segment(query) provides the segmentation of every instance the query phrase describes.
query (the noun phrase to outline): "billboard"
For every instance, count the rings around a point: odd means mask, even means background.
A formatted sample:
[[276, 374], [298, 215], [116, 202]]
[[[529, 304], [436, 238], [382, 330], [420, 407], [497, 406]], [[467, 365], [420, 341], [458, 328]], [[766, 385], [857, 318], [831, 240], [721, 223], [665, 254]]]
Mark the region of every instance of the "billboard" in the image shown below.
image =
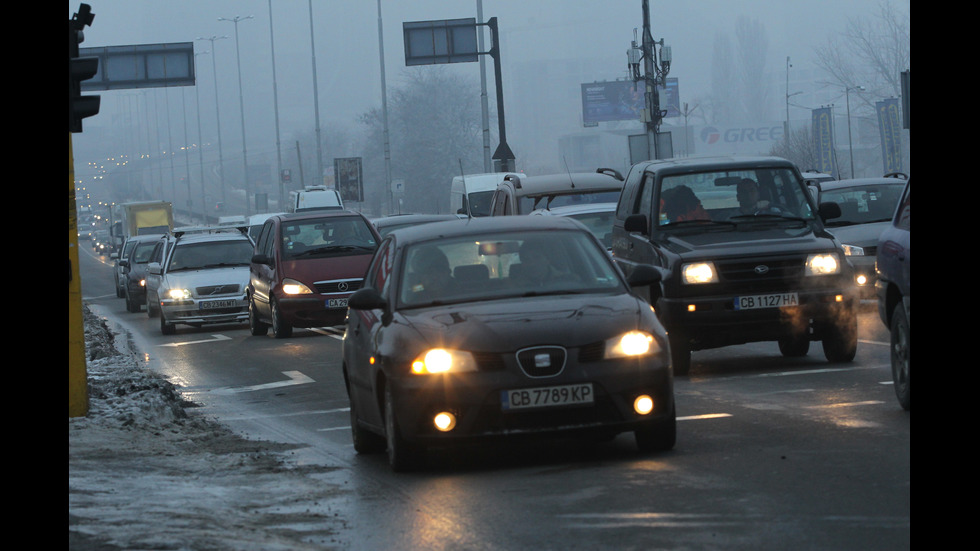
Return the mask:
[[354, 158], [334, 158], [335, 180], [335, 184], [341, 195], [341, 197], [344, 201], [363, 202], [364, 198], [363, 192], [362, 167], [362, 160], [359, 156]]
[[594, 125], [600, 122], [631, 120], [641, 120], [644, 107], [644, 88], [641, 82], [623, 81], [613, 81], [589, 83], [581, 85], [583, 113], [583, 124], [588, 125]]
[[812, 120], [811, 124], [813, 133], [813, 142], [816, 149], [817, 166], [813, 168], [818, 171], [829, 174], [835, 174], [836, 165], [833, 138], [833, 129], [832, 114], [829, 107], [826, 107], [812, 110]]
[[899, 172], [903, 170], [901, 139], [901, 128], [899, 99], [894, 98], [876, 102], [876, 111], [878, 116], [884, 173]]

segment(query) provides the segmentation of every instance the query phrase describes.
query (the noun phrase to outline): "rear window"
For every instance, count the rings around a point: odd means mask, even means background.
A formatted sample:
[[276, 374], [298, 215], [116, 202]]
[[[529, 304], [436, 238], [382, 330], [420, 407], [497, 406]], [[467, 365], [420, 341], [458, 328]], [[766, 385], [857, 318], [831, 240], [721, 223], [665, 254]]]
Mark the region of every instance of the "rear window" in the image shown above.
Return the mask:
[[612, 190], [600, 190], [578, 193], [547, 194], [522, 196], [519, 200], [519, 212], [525, 214], [537, 209], [547, 209], [565, 206], [586, 205], [600, 203], [616, 203], [619, 199], [621, 192], [620, 188]]

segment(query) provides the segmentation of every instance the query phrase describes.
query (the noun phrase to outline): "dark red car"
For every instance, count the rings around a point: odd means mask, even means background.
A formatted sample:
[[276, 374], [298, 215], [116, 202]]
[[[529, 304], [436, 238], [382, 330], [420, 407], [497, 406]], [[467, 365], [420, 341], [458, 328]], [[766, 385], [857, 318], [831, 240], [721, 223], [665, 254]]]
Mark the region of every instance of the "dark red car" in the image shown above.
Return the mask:
[[270, 326], [276, 339], [290, 337], [294, 327], [313, 327], [339, 325], [345, 321], [348, 297], [361, 286], [368, 265], [381, 239], [375, 228], [365, 216], [356, 212], [340, 210], [272, 216], [265, 222], [256, 242], [256, 250], [251, 262], [248, 298], [250, 331], [254, 335], [266, 335]]

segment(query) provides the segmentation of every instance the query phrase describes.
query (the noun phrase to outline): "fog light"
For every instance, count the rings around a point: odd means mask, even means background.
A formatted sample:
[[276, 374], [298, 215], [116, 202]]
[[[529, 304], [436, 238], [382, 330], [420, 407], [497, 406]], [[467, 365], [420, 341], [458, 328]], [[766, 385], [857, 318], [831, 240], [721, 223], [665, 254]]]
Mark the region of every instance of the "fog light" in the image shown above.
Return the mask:
[[433, 420], [436, 429], [443, 432], [447, 432], [454, 429], [456, 425], [456, 416], [450, 412], [441, 412], [436, 414]]
[[867, 283], [867, 277], [862, 274], [857, 276], [856, 281], [857, 285], [862, 286], [866, 285]]
[[639, 395], [634, 401], [633, 407], [636, 412], [641, 415], [646, 415], [653, 411], [654, 403], [652, 398], [648, 395]]

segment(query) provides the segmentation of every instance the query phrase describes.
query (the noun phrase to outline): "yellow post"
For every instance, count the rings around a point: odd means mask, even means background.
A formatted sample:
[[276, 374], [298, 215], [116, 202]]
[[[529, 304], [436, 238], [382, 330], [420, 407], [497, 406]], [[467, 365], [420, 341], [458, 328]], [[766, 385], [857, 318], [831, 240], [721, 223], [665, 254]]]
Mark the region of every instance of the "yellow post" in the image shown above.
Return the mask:
[[69, 388], [69, 417], [85, 416], [88, 412], [87, 377], [85, 357], [84, 328], [82, 312], [81, 285], [79, 270], [78, 237], [72, 142], [71, 133], [69, 132], [69, 271]]

